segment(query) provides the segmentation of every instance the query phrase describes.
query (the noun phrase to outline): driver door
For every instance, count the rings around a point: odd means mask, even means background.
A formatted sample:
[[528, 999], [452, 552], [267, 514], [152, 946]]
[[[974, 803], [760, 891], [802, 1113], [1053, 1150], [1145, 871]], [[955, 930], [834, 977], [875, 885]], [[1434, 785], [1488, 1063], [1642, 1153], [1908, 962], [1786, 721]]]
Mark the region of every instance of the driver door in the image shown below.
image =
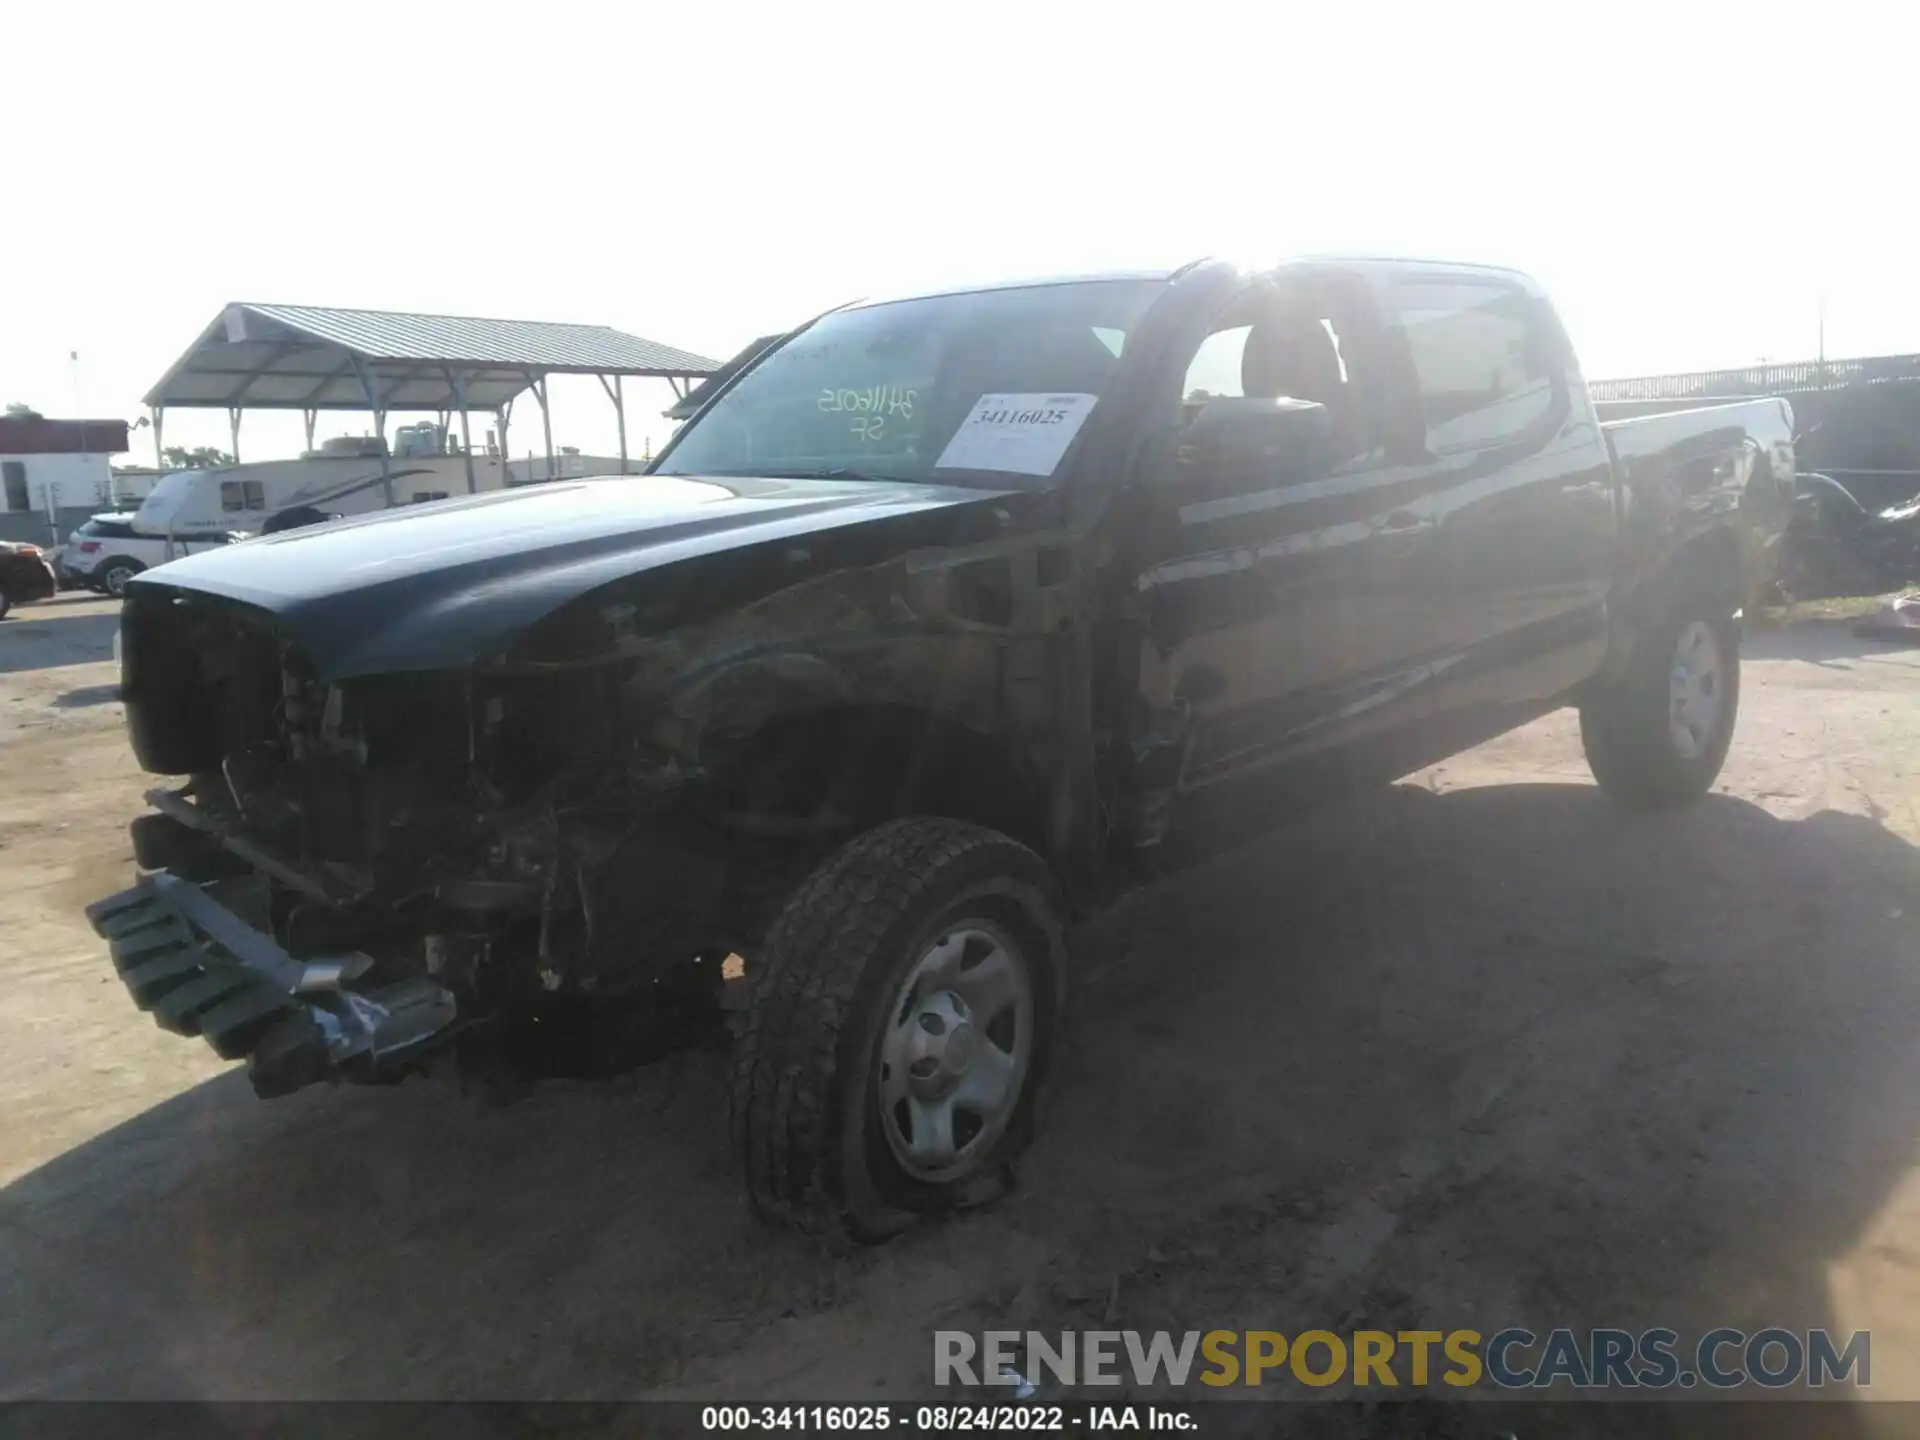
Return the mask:
[[1177, 472], [1156, 477], [1150, 500], [1150, 538], [1137, 576], [1144, 630], [1139, 670], [1141, 699], [1157, 733], [1179, 736], [1177, 759], [1162, 754], [1160, 779], [1182, 798], [1232, 790], [1303, 761], [1324, 765], [1330, 747], [1409, 726], [1433, 712], [1424, 664], [1437, 644], [1439, 556], [1425, 467], [1401, 440], [1408, 430], [1399, 386], [1365, 284], [1338, 271], [1285, 272], [1237, 295], [1196, 348], [1181, 384], [1188, 424], [1209, 398], [1225, 394], [1312, 401], [1327, 407], [1339, 442], [1322, 464], [1241, 483], [1228, 494], [1196, 489]]

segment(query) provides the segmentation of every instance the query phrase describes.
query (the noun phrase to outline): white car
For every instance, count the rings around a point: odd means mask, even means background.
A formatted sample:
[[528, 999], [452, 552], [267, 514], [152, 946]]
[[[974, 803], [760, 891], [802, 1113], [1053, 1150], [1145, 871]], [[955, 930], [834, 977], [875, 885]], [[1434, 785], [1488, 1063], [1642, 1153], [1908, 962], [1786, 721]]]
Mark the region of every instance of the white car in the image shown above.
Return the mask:
[[120, 599], [131, 576], [182, 555], [228, 544], [245, 536], [243, 532], [211, 532], [172, 539], [136, 529], [134, 513], [98, 514], [76, 529], [57, 553], [56, 568], [76, 583]]

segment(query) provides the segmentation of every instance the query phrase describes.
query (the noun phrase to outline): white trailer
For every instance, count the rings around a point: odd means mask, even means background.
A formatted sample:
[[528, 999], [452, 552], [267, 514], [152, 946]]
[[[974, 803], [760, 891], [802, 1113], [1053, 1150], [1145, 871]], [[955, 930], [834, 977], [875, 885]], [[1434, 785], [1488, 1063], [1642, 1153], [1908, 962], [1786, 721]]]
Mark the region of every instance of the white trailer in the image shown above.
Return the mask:
[[[175, 471], [162, 478], [135, 513], [134, 524], [139, 531], [158, 537], [260, 529], [276, 516], [291, 510], [314, 510], [326, 515], [353, 515], [469, 494], [467, 456], [392, 457], [315, 455], [294, 459]], [[510, 472], [497, 456], [475, 456], [471, 462], [475, 493], [508, 488]]]

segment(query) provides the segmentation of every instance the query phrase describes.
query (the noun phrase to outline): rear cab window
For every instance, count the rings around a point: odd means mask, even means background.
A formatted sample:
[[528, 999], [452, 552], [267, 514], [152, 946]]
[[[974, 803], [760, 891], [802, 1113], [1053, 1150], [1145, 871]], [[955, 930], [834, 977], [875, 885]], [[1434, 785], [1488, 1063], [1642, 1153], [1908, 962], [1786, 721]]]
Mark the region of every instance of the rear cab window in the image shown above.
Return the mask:
[[1428, 451], [1439, 456], [1497, 448], [1536, 437], [1565, 413], [1564, 377], [1556, 362], [1551, 321], [1540, 302], [1524, 288], [1491, 276], [1415, 276], [1391, 286], [1395, 316], [1404, 336], [1424, 413]]

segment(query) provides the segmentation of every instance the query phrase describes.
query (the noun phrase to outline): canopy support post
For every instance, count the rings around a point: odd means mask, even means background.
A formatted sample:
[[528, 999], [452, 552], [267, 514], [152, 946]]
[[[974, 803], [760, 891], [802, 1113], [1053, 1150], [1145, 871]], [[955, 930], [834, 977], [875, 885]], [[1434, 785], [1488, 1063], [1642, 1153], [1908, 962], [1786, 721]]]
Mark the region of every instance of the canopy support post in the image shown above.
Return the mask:
[[228, 406], [228, 412], [230, 424], [231, 450], [232, 459], [235, 464], [240, 463], [240, 437], [241, 421], [244, 411], [242, 406]]
[[628, 474], [628, 447], [621, 375], [615, 374], [610, 378], [603, 374], [597, 377], [614, 405], [618, 429], [620, 469], [622, 475]]
[[473, 460], [468, 409], [463, 402], [459, 412], [465, 472], [469, 493], [476, 493], [478, 489]]
[[383, 494], [388, 507], [392, 508], [394, 501], [392, 483], [390, 450], [385, 439], [385, 421], [388, 413], [383, 409], [376, 409], [373, 414], [381, 464]]
[[373, 374], [358, 355], [351, 355], [353, 369], [362, 386], [374, 418], [381, 469], [382, 488], [386, 507], [394, 507], [390, 452], [385, 437], [385, 422], [386, 414], [382, 394]]
[[166, 469], [163, 442], [163, 430], [165, 407], [161, 405], [150, 405], [149, 409], [154, 446], [156, 471]]
[[[465, 475], [469, 494], [477, 493], [477, 482], [475, 474], [471, 443], [468, 404], [468, 392], [464, 376], [457, 374], [449, 367], [444, 367], [443, 372], [458, 408], [461, 425], [461, 434], [465, 463]], [[443, 433], [447, 424], [443, 418], [442, 427]]]
[[306, 452], [312, 452], [315, 448], [315, 434], [318, 410], [314, 408], [303, 408], [302, 412], [305, 430]]
[[547, 467], [547, 477], [550, 481], [555, 478], [555, 453], [552, 435], [551, 417], [546, 377], [542, 376], [538, 393], [542, 414], [543, 428]]
[[555, 478], [555, 457], [552, 436], [551, 418], [546, 378], [544, 374], [536, 377], [529, 372], [527, 377], [536, 400], [541, 408], [546, 456], [546, 473], [544, 478], [549, 481]]

